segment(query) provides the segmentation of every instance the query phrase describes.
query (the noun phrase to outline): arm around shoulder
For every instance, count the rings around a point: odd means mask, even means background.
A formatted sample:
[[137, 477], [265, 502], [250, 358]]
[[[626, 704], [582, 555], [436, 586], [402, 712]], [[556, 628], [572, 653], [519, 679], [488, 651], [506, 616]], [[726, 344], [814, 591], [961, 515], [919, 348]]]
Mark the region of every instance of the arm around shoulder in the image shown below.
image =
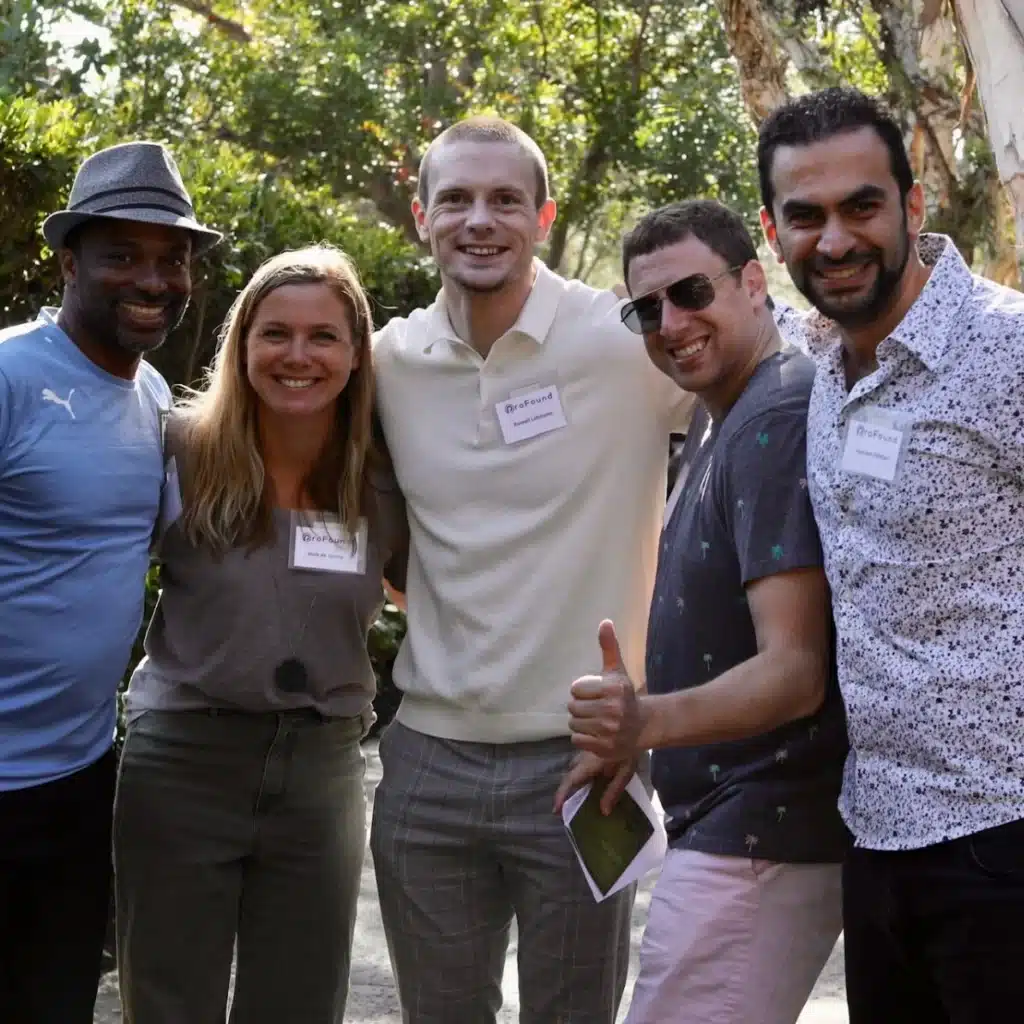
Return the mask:
[[407, 610], [405, 591], [407, 583], [407, 570], [410, 546], [409, 528], [405, 504], [397, 488], [392, 497], [397, 496], [398, 500], [393, 511], [394, 518], [388, 559], [383, 569], [383, 581], [385, 592], [389, 600], [403, 611]]
[[648, 356], [644, 344], [638, 338], [640, 352], [646, 364], [645, 370], [649, 383], [649, 392], [651, 404], [661, 415], [666, 425], [666, 434], [673, 433], [685, 434], [689, 429], [697, 404], [697, 395], [684, 390], [654, 365]]
[[380, 422], [375, 417], [374, 428], [376, 454], [375, 461], [380, 462], [372, 472], [371, 481], [376, 498], [374, 511], [379, 520], [377, 526], [386, 552], [382, 575], [385, 592], [389, 600], [404, 611], [406, 607], [405, 596], [406, 576], [410, 543], [408, 518], [405, 500], [397, 481]]

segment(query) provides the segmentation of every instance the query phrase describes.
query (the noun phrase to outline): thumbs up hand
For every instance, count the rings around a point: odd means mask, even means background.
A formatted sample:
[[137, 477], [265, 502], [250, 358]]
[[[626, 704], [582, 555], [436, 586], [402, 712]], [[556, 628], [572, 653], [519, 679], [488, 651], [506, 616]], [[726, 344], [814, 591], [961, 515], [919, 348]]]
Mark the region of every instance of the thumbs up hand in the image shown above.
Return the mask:
[[644, 729], [646, 713], [624, 666], [613, 623], [605, 619], [599, 626], [598, 639], [602, 654], [602, 671], [600, 676], [585, 676], [575, 681], [571, 688], [572, 698], [568, 705], [572, 742], [578, 748], [611, 762], [631, 760], [640, 752], [640, 737]]

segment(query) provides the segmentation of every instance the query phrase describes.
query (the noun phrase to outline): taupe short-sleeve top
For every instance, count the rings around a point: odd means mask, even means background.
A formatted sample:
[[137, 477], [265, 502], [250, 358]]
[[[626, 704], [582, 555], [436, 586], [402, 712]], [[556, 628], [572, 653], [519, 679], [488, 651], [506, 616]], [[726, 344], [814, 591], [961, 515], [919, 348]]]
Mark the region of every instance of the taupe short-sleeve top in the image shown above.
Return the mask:
[[[145, 639], [146, 655], [132, 675], [126, 700], [129, 722], [147, 710], [188, 710], [214, 708], [266, 711], [312, 708], [326, 716], [351, 717], [368, 714], [375, 691], [375, 677], [367, 651], [367, 635], [383, 604], [382, 576], [402, 588], [408, 540], [404, 502], [392, 475], [376, 472], [372, 481], [364, 572], [311, 571], [289, 567], [289, 550], [293, 524], [289, 510], [274, 510], [275, 541], [267, 546], [235, 548], [219, 556], [188, 541], [177, 520], [166, 530], [160, 547], [162, 591]], [[282, 686], [277, 668], [286, 661], [302, 662], [301, 685], [293, 678]], [[169, 454], [174, 454], [178, 430], [168, 429]]]

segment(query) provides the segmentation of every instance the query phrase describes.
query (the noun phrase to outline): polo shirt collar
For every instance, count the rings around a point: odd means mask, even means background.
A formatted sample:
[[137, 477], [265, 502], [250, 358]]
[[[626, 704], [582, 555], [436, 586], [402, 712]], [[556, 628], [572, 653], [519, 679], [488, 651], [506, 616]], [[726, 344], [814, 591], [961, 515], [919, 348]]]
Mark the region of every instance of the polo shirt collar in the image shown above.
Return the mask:
[[[966, 300], [973, 288], [973, 274], [949, 236], [925, 233], [918, 238], [918, 252], [923, 263], [933, 269], [924, 288], [903, 319], [888, 337], [916, 355], [928, 369], [934, 371], [939, 367], [946, 352], [956, 320], [955, 314]], [[806, 342], [813, 355], [823, 355], [834, 352], [841, 343], [837, 324], [813, 311], [807, 322]]]
[[[539, 259], [534, 259], [534, 266], [536, 273], [533, 287], [515, 323], [506, 334], [517, 334], [528, 337], [540, 346], [544, 344], [551, 330], [565, 286], [564, 280], [552, 271]], [[465, 344], [469, 343], [458, 337], [450, 321], [443, 287], [435, 301], [428, 324], [424, 347], [428, 349], [440, 339]]]

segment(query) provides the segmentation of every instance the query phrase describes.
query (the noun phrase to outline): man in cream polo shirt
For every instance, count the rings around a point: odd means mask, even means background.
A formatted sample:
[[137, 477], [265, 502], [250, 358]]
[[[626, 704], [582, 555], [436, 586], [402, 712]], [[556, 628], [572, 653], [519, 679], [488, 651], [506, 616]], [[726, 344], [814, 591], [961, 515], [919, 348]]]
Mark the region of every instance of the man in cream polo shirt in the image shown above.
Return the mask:
[[375, 341], [379, 413], [409, 513], [408, 633], [395, 666], [395, 680], [404, 693], [397, 719], [380, 741], [383, 778], [377, 793], [371, 840], [383, 916], [406, 1021], [410, 1024], [483, 1024], [494, 1020], [501, 1003], [501, 975], [513, 914], [518, 921], [521, 1018], [523, 1024], [612, 1024], [627, 973], [632, 890], [595, 904], [552, 804], [560, 780], [573, 757], [565, 708], [572, 679], [600, 668], [596, 631], [602, 618], [614, 619], [632, 679], [642, 679], [646, 625], [664, 503], [669, 433], [686, 426], [693, 400], [654, 368], [641, 343], [622, 323], [618, 297], [560, 278], [533, 257], [555, 219], [544, 159], [532, 139], [504, 121], [472, 118], [449, 129], [430, 146], [423, 160], [413, 213], [441, 271], [443, 288], [434, 305], [387, 324]]

